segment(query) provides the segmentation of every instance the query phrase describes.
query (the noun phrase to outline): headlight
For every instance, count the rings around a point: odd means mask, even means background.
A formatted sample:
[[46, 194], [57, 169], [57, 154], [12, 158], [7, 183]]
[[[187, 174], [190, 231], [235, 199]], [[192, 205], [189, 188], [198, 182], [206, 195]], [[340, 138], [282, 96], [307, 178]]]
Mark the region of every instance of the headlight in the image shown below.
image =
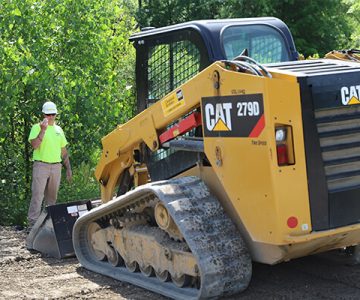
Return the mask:
[[275, 134], [276, 143], [277, 142], [282, 142], [286, 140], [286, 129], [282, 128], [278, 128], [280, 129], [276, 129]]

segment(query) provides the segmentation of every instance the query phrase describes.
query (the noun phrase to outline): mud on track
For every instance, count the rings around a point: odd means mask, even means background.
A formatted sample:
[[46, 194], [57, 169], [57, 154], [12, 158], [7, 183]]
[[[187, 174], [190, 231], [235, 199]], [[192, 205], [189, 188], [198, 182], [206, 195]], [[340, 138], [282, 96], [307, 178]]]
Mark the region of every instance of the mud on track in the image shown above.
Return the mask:
[[[75, 258], [60, 260], [41, 256], [40, 254], [33, 254], [26, 250], [24, 241], [26, 235], [24, 231], [16, 231], [13, 227], [0, 227], [0, 299], [131, 299], [162, 300], [166, 298], [129, 284], [116, 281], [110, 278], [88, 271], [81, 267]], [[273, 266], [254, 264], [251, 284], [245, 293], [227, 299], [238, 299], [360, 299], [360, 266], [350, 266], [343, 256], [325, 255], [308, 257]]]

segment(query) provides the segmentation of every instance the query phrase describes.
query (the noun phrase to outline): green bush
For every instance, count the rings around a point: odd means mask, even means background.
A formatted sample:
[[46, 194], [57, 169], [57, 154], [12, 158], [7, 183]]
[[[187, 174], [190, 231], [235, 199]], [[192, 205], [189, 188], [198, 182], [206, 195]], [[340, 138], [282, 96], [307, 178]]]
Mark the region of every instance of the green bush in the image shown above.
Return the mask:
[[74, 170], [73, 175], [72, 182], [69, 184], [66, 180], [65, 172], [63, 173], [61, 185], [58, 196], [58, 203], [68, 202], [72, 201], [90, 199], [92, 200], [100, 198], [100, 187], [94, 176], [94, 167], [92, 167], [88, 164], [82, 163]]
[[101, 148], [100, 139], [117, 126], [132, 117], [134, 112], [134, 66], [135, 52], [133, 47], [128, 41], [128, 37], [135, 27], [135, 22], [130, 13], [132, 1], [62, 0], [14, 0], [0, 2], [0, 166], [0, 224], [24, 224], [31, 195], [30, 187], [32, 167], [31, 160], [32, 152], [31, 145], [27, 140], [31, 126], [42, 118], [41, 109], [43, 103], [48, 100], [54, 101], [58, 106], [59, 114], [56, 122], [62, 127], [69, 142], [70, 157], [75, 180], [71, 186], [62, 181], [58, 201], [64, 201], [99, 197], [99, 188], [93, 177], [92, 173]]

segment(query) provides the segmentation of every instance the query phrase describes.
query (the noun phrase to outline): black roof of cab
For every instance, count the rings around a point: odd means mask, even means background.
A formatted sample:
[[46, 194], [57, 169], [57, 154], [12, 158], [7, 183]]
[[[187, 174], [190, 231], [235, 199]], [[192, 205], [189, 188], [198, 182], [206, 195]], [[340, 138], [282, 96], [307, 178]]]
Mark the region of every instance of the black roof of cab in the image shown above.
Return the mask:
[[171, 33], [176, 31], [187, 30], [195, 30], [200, 34], [208, 51], [210, 61], [213, 61], [225, 59], [221, 43], [221, 33], [225, 27], [237, 25], [264, 25], [269, 26], [275, 29], [283, 36], [289, 50], [290, 58], [292, 60], [297, 60], [298, 56], [292, 36], [286, 24], [277, 18], [271, 17], [263, 17], [259, 18], [247, 18], [229, 19], [207, 20], [192, 21], [159, 28], [150, 29], [132, 34], [129, 40], [134, 42], [135, 48], [137, 43], [141, 44], [143, 41]]

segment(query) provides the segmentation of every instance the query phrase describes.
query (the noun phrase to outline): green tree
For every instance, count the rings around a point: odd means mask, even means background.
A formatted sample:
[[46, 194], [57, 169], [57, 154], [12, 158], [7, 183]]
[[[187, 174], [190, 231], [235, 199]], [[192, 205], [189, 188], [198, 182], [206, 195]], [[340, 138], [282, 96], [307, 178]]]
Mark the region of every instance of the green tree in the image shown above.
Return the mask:
[[297, 0], [290, 0], [286, 1], [273, 1], [273, 15], [283, 20], [289, 27], [294, 37], [298, 51], [302, 53], [306, 56], [318, 53], [321, 56], [334, 49], [342, 49], [347, 47], [350, 39], [352, 30], [347, 18], [346, 13], [348, 9], [348, 5], [338, 0], [319, 0], [315, 1]]
[[151, 26], [160, 27], [193, 20], [206, 19], [212, 19], [218, 17], [219, 8], [223, 3], [225, 1], [219, 0], [151, 0], [143, 1], [139, 0], [139, 7], [137, 15], [137, 20], [141, 28]]
[[[153, 26], [158, 27], [196, 19], [239, 18], [270, 16], [278, 17], [288, 25], [294, 37], [295, 43], [299, 51], [307, 56], [317, 53], [323, 55], [329, 51], [335, 49], [340, 49], [346, 47], [349, 43], [352, 31], [352, 27], [346, 14], [351, 4], [336, 0], [315, 0], [311, 1], [303, 0], [213, 0], [206, 1], [202, 0], [187, 1], [173, 0], [162, 1], [158, 0], [143, 0], [139, 8], [138, 17], [139, 24], [143, 27], [146, 26]], [[360, 0], [345, 0], [349, 2], [356, 2], [353, 7], [354, 14]]]
[[360, 21], [360, 0], [344, 0], [344, 1], [348, 6], [349, 4], [349, 8], [347, 12], [349, 19], [351, 26], [352, 24], [353, 31], [351, 36], [350, 47], [360, 49], [360, 25], [359, 27]]
[[1, 118], [0, 135], [0, 218], [1, 223], [19, 223], [24, 221], [30, 197], [31, 167], [31, 150], [27, 138], [32, 124], [38, 121], [41, 116], [41, 105], [47, 100], [52, 100], [57, 104], [60, 112], [57, 122], [63, 127], [69, 142], [75, 180], [79, 179], [71, 188], [62, 183], [59, 197], [63, 200], [70, 200], [98, 195], [97, 183], [84, 187], [82, 175], [91, 176], [92, 172], [83, 172], [88, 169], [92, 170], [99, 154], [101, 137], [105, 135], [117, 125], [129, 119], [134, 113], [134, 96], [133, 81], [134, 51], [127, 38], [135, 27], [135, 22], [129, 12], [134, 9], [133, 2], [112, 0], [107, 1], [85, 0], [15, 0], [0, 2], [0, 114]]

